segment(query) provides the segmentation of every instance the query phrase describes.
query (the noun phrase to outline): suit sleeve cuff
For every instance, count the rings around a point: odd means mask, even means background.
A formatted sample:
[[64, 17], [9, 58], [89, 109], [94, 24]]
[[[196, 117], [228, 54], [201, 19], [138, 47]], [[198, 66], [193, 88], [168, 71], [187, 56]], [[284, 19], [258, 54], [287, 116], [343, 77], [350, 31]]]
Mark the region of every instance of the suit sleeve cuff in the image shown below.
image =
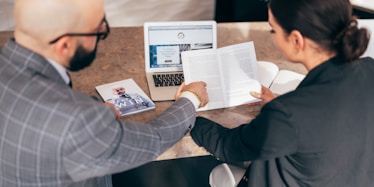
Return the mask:
[[189, 99], [193, 104], [196, 110], [198, 109], [200, 105], [200, 101], [198, 97], [193, 93], [186, 91], [182, 92], [182, 93], [180, 97], [183, 97]]

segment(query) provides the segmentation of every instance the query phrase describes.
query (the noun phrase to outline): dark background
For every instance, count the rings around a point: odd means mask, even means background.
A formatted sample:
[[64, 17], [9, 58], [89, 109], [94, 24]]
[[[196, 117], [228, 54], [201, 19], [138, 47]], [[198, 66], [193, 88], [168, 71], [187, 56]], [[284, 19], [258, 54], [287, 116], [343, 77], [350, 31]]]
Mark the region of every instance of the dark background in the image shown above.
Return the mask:
[[134, 169], [124, 172], [113, 175], [112, 179], [114, 187], [210, 187], [209, 182], [209, 175], [212, 169], [221, 162], [217, 160], [211, 156], [200, 156], [196, 157], [192, 157], [158, 161], [154, 161]]
[[[230, 22], [263, 21], [267, 21], [268, 18], [267, 13], [267, 0], [216, 0], [215, 15], [215, 20], [218, 22]], [[353, 14], [357, 16], [362, 19], [374, 19], [374, 14], [372, 13], [361, 11], [363, 10], [353, 9]]]

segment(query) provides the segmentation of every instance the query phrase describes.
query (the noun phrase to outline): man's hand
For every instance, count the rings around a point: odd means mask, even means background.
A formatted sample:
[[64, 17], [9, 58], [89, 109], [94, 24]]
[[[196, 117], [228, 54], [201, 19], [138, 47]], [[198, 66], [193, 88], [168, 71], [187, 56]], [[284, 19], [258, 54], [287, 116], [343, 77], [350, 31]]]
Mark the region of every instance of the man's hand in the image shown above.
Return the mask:
[[262, 86], [262, 93], [252, 92], [249, 93], [253, 96], [253, 97], [258, 98], [262, 100], [260, 103], [262, 105], [263, 105], [269, 102], [275, 98], [277, 96], [271, 92], [270, 89], [264, 86]]
[[117, 119], [120, 119], [121, 118], [121, 114], [120, 114], [119, 110], [117, 110], [115, 106], [114, 105], [114, 104], [107, 102], [105, 102], [104, 105], [109, 107], [110, 108], [115, 112]]
[[199, 99], [200, 103], [199, 107], [203, 107], [207, 104], [209, 100], [208, 95], [206, 88], [206, 83], [201, 81], [199, 82], [194, 82], [187, 85], [183, 82], [179, 88], [178, 89], [175, 95], [175, 99], [177, 100], [183, 92], [190, 92], [192, 93]]

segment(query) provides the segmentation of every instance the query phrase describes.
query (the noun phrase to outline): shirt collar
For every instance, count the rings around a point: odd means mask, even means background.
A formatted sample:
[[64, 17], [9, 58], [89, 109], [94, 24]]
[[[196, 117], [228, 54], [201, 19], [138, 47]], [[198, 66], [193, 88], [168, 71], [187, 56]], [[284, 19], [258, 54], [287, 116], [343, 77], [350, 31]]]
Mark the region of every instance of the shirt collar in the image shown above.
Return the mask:
[[67, 72], [66, 67], [65, 69], [62, 65], [51, 59], [46, 58], [49, 63], [53, 66], [63, 79], [67, 85], [68, 83], [69, 85], [70, 79], [70, 78]]

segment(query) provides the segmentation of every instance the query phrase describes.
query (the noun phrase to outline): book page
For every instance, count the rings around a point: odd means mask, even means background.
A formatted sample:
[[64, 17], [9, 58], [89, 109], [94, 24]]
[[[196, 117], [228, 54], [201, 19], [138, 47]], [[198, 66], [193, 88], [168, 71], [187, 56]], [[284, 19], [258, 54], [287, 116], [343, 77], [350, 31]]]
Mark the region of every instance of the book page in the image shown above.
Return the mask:
[[273, 81], [277, 75], [279, 71], [279, 69], [277, 65], [271, 62], [263, 61], [258, 61], [258, 65], [259, 79], [260, 83], [264, 86], [269, 88]]
[[274, 80], [270, 87], [270, 90], [274, 93], [278, 95], [281, 95], [293, 90], [298, 86], [303, 79], [304, 79], [305, 75], [300, 74], [292, 71], [286, 70], [280, 70], [278, 74]]
[[220, 63], [221, 70], [221, 74], [223, 78], [223, 86], [224, 96], [226, 99], [226, 103], [225, 107], [235, 106], [251, 102], [260, 101], [250, 95], [251, 91], [261, 92], [261, 86], [258, 80], [258, 73], [257, 62], [253, 42], [246, 42], [244, 43], [236, 44], [218, 49], [218, 59]]
[[209, 97], [209, 103], [204, 107], [199, 109], [199, 111], [211, 109], [222, 108], [224, 107], [225, 99], [222, 91], [223, 89], [221, 79], [220, 72], [218, 64], [217, 59], [216, 49], [204, 49], [202, 50], [190, 51], [186, 51], [182, 52], [183, 69], [185, 82], [187, 84], [197, 81], [203, 81], [207, 83], [207, 90]]

